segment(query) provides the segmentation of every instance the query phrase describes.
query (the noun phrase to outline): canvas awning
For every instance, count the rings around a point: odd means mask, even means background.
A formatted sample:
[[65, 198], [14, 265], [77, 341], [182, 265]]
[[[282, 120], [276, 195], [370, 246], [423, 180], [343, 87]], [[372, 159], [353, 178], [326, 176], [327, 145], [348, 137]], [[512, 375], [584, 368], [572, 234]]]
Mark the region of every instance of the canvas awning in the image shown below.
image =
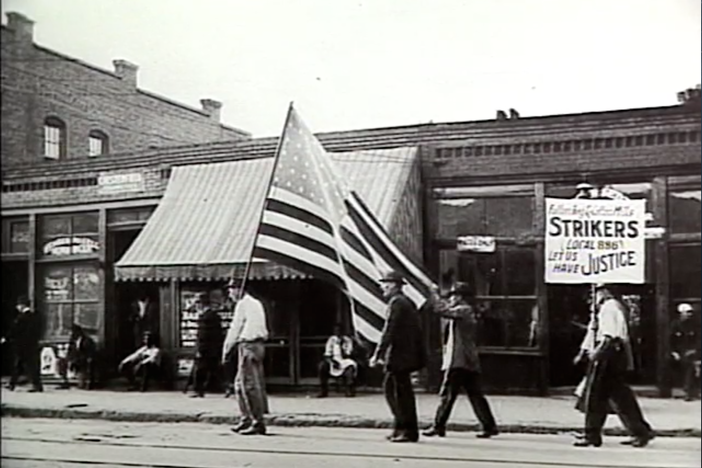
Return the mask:
[[[175, 167], [162, 200], [142, 231], [114, 268], [116, 280], [222, 280], [235, 276], [242, 276], [251, 251], [273, 162], [271, 158]], [[398, 205], [411, 171], [415, 168], [417, 148], [397, 148], [399, 149], [338, 153], [333, 156], [351, 187], [355, 188], [383, 224], [388, 226]], [[289, 268], [266, 261], [254, 261], [249, 278], [264, 279], [304, 278], [303, 274]]]

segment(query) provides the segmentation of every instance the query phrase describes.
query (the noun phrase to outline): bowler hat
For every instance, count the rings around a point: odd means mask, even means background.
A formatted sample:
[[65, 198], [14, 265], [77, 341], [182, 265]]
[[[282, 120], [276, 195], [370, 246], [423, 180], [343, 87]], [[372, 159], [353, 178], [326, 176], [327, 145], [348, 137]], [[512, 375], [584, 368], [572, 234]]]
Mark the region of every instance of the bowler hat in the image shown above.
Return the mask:
[[458, 295], [464, 297], [473, 297], [473, 290], [468, 283], [460, 282], [456, 282], [450, 289], [448, 293], [449, 296], [454, 295]]
[[390, 282], [399, 284], [403, 284], [405, 283], [405, 279], [402, 274], [398, 272], [393, 270], [384, 275], [379, 281], [382, 282]]

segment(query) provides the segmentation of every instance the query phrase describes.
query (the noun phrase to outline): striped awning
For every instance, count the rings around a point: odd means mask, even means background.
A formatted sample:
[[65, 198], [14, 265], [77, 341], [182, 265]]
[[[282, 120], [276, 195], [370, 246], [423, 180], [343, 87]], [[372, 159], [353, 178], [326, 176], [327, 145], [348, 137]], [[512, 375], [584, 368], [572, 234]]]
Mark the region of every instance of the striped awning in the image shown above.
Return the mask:
[[[221, 280], [243, 276], [251, 251], [274, 159], [266, 158], [174, 167], [162, 200], [142, 231], [114, 268], [116, 280], [158, 281], [171, 279], [190, 280]], [[351, 186], [356, 188], [383, 225], [388, 226], [410, 174], [416, 163], [417, 148], [400, 148], [396, 149], [333, 154], [334, 158]], [[251, 265], [250, 279], [276, 279], [305, 278], [304, 274], [275, 263], [258, 260]]]

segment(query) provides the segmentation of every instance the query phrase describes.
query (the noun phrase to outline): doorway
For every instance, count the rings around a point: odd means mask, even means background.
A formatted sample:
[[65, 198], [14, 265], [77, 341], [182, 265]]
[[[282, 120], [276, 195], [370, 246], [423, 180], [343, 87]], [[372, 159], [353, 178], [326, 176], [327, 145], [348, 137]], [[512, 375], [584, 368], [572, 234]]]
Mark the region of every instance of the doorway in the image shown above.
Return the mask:
[[[21, 296], [28, 294], [29, 282], [28, 262], [25, 260], [11, 260], [13, 261], [2, 260], [2, 332], [3, 336], [9, 331], [17, 314], [15, 306], [17, 299]], [[5, 376], [11, 374], [12, 364], [12, 353], [5, 349], [6, 345], [3, 345], [2, 362], [2, 375]]]

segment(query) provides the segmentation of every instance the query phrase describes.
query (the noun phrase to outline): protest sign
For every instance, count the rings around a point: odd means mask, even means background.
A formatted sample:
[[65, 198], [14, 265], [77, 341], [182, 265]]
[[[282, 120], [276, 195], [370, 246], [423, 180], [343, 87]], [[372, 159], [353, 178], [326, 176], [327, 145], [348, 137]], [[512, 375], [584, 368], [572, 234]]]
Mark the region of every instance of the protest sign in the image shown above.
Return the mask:
[[641, 284], [645, 282], [645, 200], [602, 200], [580, 199], [558, 199], [546, 198], [545, 269], [545, 283], [564, 283], [571, 284], [594, 283], [618, 283]]

